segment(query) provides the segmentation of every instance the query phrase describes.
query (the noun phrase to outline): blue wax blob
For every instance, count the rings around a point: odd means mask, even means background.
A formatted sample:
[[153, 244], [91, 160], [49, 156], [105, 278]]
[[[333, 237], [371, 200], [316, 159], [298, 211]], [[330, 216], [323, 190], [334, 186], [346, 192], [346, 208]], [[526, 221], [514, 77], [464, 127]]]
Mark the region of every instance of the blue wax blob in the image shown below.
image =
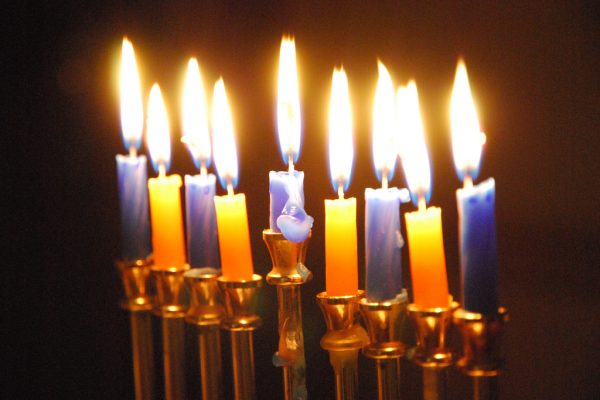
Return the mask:
[[192, 268], [211, 267], [219, 269], [220, 265], [219, 247], [217, 231], [216, 213], [214, 203], [214, 199], [216, 187], [216, 178], [214, 174], [209, 174], [205, 177], [199, 175], [193, 176], [185, 175], [186, 232], [187, 234], [187, 240], [188, 262]]
[[304, 198], [303, 187], [304, 173], [300, 171], [295, 171], [291, 173], [283, 171], [277, 172], [272, 171], [269, 173], [270, 185], [270, 229], [275, 232], [279, 232], [283, 234], [285, 238], [293, 242], [300, 242], [305, 240], [308, 236], [314, 220], [304, 211]]
[[151, 242], [151, 232], [149, 214], [147, 183], [147, 164], [146, 157], [142, 155], [136, 157], [121, 155], [116, 156], [118, 187], [121, 216], [121, 234], [122, 258], [127, 261], [133, 261], [147, 258], [152, 253]]
[[497, 260], [495, 214], [495, 180], [491, 178], [471, 188], [457, 190], [457, 197], [459, 219], [460, 247], [461, 251], [460, 255], [463, 289], [462, 298], [463, 308], [468, 311], [486, 314], [496, 313], [498, 306], [497, 283]]
[[402, 290], [401, 248], [405, 245], [400, 228], [400, 206], [401, 200], [406, 200], [407, 195], [406, 191], [395, 188], [383, 189], [373, 189], [367, 188], [365, 192], [366, 209], [365, 214], [366, 276], [366, 296], [369, 301], [384, 301], [394, 299]]

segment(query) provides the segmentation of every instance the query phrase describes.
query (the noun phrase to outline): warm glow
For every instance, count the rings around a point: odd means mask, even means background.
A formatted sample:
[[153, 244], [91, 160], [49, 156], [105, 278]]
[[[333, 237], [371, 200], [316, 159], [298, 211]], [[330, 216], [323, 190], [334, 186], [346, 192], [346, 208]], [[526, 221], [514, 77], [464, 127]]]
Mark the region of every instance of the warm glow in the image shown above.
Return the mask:
[[140, 81], [135, 58], [134, 50], [131, 42], [124, 37], [122, 47], [122, 56], [120, 72], [120, 93], [121, 123], [122, 133], [125, 147], [129, 150], [139, 148], [141, 144], [141, 140], [143, 132], [143, 114], [142, 95], [140, 85]]
[[458, 175], [462, 179], [467, 175], [470, 179], [474, 179], [478, 176], [482, 147], [485, 142], [485, 136], [481, 131], [475, 106], [471, 93], [466, 67], [463, 61], [460, 60], [457, 67], [451, 101], [451, 125], [453, 152], [455, 165]]
[[151, 159], [155, 169], [157, 172], [164, 166], [165, 172], [169, 169], [171, 153], [171, 149], [169, 125], [166, 107], [164, 103], [159, 85], [156, 82], [151, 89], [148, 102], [147, 121], [147, 143]]
[[299, 94], [298, 80], [295, 45], [294, 39], [284, 37], [281, 42], [279, 66], [278, 81], [277, 119], [280, 149], [285, 163], [289, 162], [291, 157], [295, 163], [299, 154], [301, 134], [301, 116]]
[[346, 190], [350, 180], [354, 154], [352, 132], [352, 114], [348, 86], [348, 82], [346, 74], [343, 69], [335, 69], [333, 73], [331, 95], [329, 113], [329, 158], [330, 176], [334, 189], [337, 190], [342, 186]]
[[400, 154], [407, 183], [413, 197], [413, 202], [422, 199], [427, 200], [430, 194], [431, 180], [429, 158], [425, 141], [424, 132], [420, 110], [417, 87], [415, 81], [410, 81], [407, 86], [399, 88], [397, 94], [397, 103], [400, 138]]
[[234, 188], [237, 184], [238, 172], [238, 165], [237, 154], [233, 123], [231, 111], [228, 102], [223, 80], [222, 78], [215, 84], [213, 96], [212, 118], [214, 156], [215, 164], [222, 186], [227, 187], [230, 183]]
[[197, 60], [194, 57], [189, 60], [184, 86], [182, 104], [182, 140], [188, 147], [198, 168], [204, 163], [206, 167], [210, 164], [211, 152], [211, 146], [208, 125], [208, 121], [206, 100], [204, 88]]
[[375, 96], [373, 110], [373, 141], [372, 148], [375, 168], [379, 179], [384, 178], [388, 180], [392, 178], [394, 171], [397, 154], [397, 134], [394, 123], [394, 91], [391, 77], [384, 64], [378, 61], [379, 76]]

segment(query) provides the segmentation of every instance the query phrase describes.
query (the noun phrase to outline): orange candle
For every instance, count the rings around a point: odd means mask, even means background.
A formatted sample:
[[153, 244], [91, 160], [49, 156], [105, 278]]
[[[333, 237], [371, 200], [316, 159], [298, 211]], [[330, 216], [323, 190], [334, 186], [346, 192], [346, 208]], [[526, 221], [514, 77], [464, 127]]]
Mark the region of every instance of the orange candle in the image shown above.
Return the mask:
[[353, 161], [352, 120], [347, 78], [343, 69], [333, 71], [329, 118], [329, 153], [330, 175], [333, 186], [338, 192], [339, 198], [334, 200], [325, 200], [325, 231], [326, 291], [329, 296], [355, 295], [358, 290], [356, 210], [356, 198], [344, 199], [344, 189], [348, 187]]
[[357, 260], [356, 198], [345, 199], [325, 200], [325, 231], [326, 291], [329, 296], [355, 295], [358, 289]]
[[445, 259], [442, 234], [441, 211], [440, 207], [429, 207], [429, 208], [405, 214], [412, 280], [413, 298], [414, 303], [424, 308], [445, 307], [449, 304], [448, 290]]
[[213, 126], [213, 149], [216, 168], [222, 185], [227, 188], [228, 195], [214, 197], [216, 213], [222, 273], [223, 277], [235, 281], [252, 280], [253, 268], [245, 198], [245, 194], [234, 194], [233, 189], [237, 183], [238, 171], [237, 153], [231, 112], [228, 103], [223, 79], [221, 78], [214, 86], [212, 122]]
[[185, 250], [180, 197], [181, 177], [177, 175], [165, 176], [170, 160], [170, 143], [168, 119], [166, 110], [158, 84], [154, 84], [151, 90], [148, 105], [147, 130], [147, 141], [153, 165], [159, 173], [159, 177], [149, 179], [148, 184], [152, 230], [153, 256], [155, 265], [162, 268], [186, 268]]
[[153, 255], [155, 264], [161, 267], [182, 267], [186, 264], [183, 232], [181, 206], [180, 193], [182, 182], [180, 175], [169, 175], [149, 179], [148, 183], [152, 228]]
[[426, 208], [426, 201], [430, 194], [431, 181], [429, 161], [424, 136], [424, 131], [420, 114], [417, 89], [416, 85], [412, 80], [406, 87], [402, 87], [398, 90], [397, 99], [399, 120], [401, 125], [400, 155], [408, 184], [414, 202], [418, 204], [418, 211], [405, 214], [412, 282], [413, 300], [416, 305], [425, 308], [447, 307], [449, 303], [449, 298], [443, 242], [441, 219], [441, 209], [437, 207]]

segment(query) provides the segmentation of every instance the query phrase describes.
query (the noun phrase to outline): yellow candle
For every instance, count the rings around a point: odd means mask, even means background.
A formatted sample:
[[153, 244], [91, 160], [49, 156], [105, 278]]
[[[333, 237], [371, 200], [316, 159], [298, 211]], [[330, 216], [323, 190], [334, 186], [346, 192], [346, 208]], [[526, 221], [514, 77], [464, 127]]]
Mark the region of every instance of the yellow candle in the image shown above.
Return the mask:
[[180, 188], [182, 184], [181, 177], [177, 175], [166, 176], [170, 160], [170, 142], [168, 118], [159, 85], [155, 83], [151, 90], [148, 103], [147, 130], [147, 142], [154, 168], [160, 175], [156, 178], [149, 179], [148, 184], [152, 230], [153, 254], [155, 265], [162, 268], [186, 268], [185, 249], [181, 209]]
[[449, 299], [443, 243], [441, 217], [441, 209], [437, 207], [430, 207], [425, 210], [405, 214], [412, 281], [413, 299], [415, 304], [423, 308], [448, 307]]
[[429, 196], [431, 187], [431, 175], [423, 127], [420, 114], [417, 89], [416, 84], [412, 81], [405, 87], [401, 87], [398, 91], [397, 98], [399, 121], [401, 121], [400, 156], [407, 181], [414, 202], [418, 204], [418, 211], [405, 214], [412, 282], [413, 300], [416, 305], [426, 308], [445, 307], [449, 306], [449, 300], [446, 267], [443, 245], [441, 217], [441, 209], [437, 207], [427, 208], [426, 201]]
[[180, 194], [180, 189], [182, 182], [180, 175], [169, 175], [149, 179], [148, 183], [152, 228], [153, 254], [155, 265], [166, 268], [171, 267], [181, 268], [186, 265]]
[[249, 231], [247, 219], [246, 201], [244, 193], [232, 195], [215, 196], [214, 200], [215, 204], [219, 239], [219, 244], [221, 259], [222, 275], [228, 279], [237, 281], [244, 280], [251, 280], [253, 273], [253, 266], [251, 252]]
[[251, 280], [253, 275], [253, 266], [251, 252], [245, 196], [244, 194], [234, 194], [234, 187], [237, 182], [238, 172], [237, 152], [231, 112], [227, 99], [224, 83], [222, 77], [214, 86], [212, 114], [213, 134], [213, 149], [216, 168], [222, 185], [227, 188], [227, 196], [214, 196], [221, 261], [222, 275], [227, 279], [235, 281]]
[[329, 166], [330, 176], [333, 188], [337, 190], [339, 198], [334, 200], [325, 200], [325, 231], [326, 291], [329, 296], [356, 295], [358, 288], [356, 215], [356, 198], [344, 199], [344, 190], [349, 184], [354, 154], [352, 134], [352, 119], [347, 77], [343, 68], [334, 70], [332, 78], [332, 85], [329, 112]]
[[329, 296], [353, 295], [357, 293], [358, 288], [357, 263], [356, 198], [325, 200], [325, 231], [326, 291]]

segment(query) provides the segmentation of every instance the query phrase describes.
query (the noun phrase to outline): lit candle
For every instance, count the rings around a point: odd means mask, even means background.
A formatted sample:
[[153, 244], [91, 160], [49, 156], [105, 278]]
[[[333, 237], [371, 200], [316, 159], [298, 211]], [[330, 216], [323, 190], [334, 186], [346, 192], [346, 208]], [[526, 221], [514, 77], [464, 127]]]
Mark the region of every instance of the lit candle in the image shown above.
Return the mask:
[[325, 233], [326, 291], [328, 295], [333, 296], [356, 295], [358, 288], [356, 216], [356, 198], [344, 198], [344, 192], [349, 186], [354, 154], [352, 132], [352, 118], [347, 78], [343, 69], [333, 71], [329, 116], [329, 165], [331, 182], [338, 194], [339, 198], [334, 200], [325, 200]]
[[426, 147], [416, 84], [412, 81], [405, 87], [400, 87], [397, 94], [398, 114], [400, 123], [401, 141], [400, 145], [402, 164], [413, 202], [418, 207], [418, 211], [405, 214], [408, 241], [414, 304], [424, 308], [447, 307], [449, 303], [449, 297], [443, 241], [441, 217], [441, 209], [437, 207], [431, 207], [427, 208], [426, 204], [430, 196], [431, 181], [429, 159]]
[[473, 187], [473, 180], [478, 177], [482, 146], [485, 142], [485, 135], [481, 132], [475, 107], [472, 97], [465, 65], [461, 60], [457, 68], [451, 102], [451, 124], [454, 161], [459, 178], [463, 180], [464, 187], [456, 191], [459, 217], [460, 252], [462, 283], [462, 302], [464, 310], [480, 313], [496, 313], [498, 305], [495, 212], [495, 183], [493, 177]]
[[288, 164], [288, 171], [270, 171], [269, 175], [270, 185], [270, 229], [275, 232], [281, 232], [287, 240], [294, 242], [303, 242], [308, 236], [314, 219], [305, 213], [303, 188], [304, 172], [294, 170], [294, 163], [298, 161], [300, 147], [301, 129], [301, 118], [295, 48], [295, 40], [288, 38], [283, 38], [281, 43], [279, 64], [277, 114], [279, 141], [281, 152], [284, 162]]
[[182, 184], [180, 175], [166, 175], [169, 168], [171, 153], [171, 149], [168, 118], [161, 92], [158, 84], [154, 84], [151, 90], [148, 103], [147, 128], [147, 143], [154, 169], [158, 173], [158, 177], [149, 179], [148, 184], [152, 225], [152, 235], [154, 254], [154, 263], [161, 268], [184, 268], [186, 264], [183, 231], [181, 209], [180, 189]]
[[215, 84], [213, 96], [212, 118], [213, 132], [213, 144], [215, 163], [221, 184], [227, 191], [227, 195], [214, 197], [216, 211], [221, 261], [222, 275], [227, 279], [237, 281], [252, 280], [253, 268], [245, 197], [243, 193], [234, 194], [234, 188], [237, 184], [238, 176], [238, 166], [236, 145], [232, 117], [227, 98], [223, 79], [222, 78]]
[[125, 149], [129, 149], [129, 155], [116, 155], [117, 172], [121, 217], [121, 229], [122, 259], [130, 261], [147, 258], [152, 253], [148, 205], [147, 178], [147, 163], [145, 155], [137, 155], [141, 142], [143, 131], [143, 108], [140, 84], [133, 47], [130, 41], [124, 37], [122, 47], [122, 57], [120, 75], [121, 126]]
[[397, 140], [394, 125], [394, 92], [391, 77], [383, 64], [378, 62], [379, 76], [373, 110], [373, 156], [376, 173], [383, 186], [379, 189], [366, 188], [365, 193], [366, 208], [365, 214], [366, 276], [366, 295], [369, 301], [384, 301], [394, 299], [402, 290], [401, 250], [404, 244], [400, 227], [400, 203], [408, 200], [408, 193], [406, 189], [388, 188], [388, 181], [392, 179], [395, 167], [397, 152]]
[[217, 227], [214, 200], [216, 181], [215, 175], [206, 172], [211, 162], [211, 145], [208, 124], [207, 109], [204, 89], [198, 64], [194, 57], [189, 60], [183, 93], [182, 110], [182, 121], [183, 135], [182, 140], [187, 146], [200, 173], [194, 176], [185, 175], [185, 191], [187, 246], [188, 261], [192, 268], [207, 267], [220, 268], [220, 262], [218, 248]]

